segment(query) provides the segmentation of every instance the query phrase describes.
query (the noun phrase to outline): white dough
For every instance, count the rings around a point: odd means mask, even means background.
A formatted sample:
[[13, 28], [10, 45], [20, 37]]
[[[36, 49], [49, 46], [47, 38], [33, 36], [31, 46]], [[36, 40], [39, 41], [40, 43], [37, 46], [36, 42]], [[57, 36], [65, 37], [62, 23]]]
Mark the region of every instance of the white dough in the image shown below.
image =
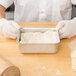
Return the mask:
[[43, 33], [41, 32], [31, 32], [21, 33], [21, 41], [19, 42], [24, 43], [54, 43], [55, 41], [55, 44], [58, 40], [57, 39], [57, 32], [55, 31], [48, 31], [44, 32]]

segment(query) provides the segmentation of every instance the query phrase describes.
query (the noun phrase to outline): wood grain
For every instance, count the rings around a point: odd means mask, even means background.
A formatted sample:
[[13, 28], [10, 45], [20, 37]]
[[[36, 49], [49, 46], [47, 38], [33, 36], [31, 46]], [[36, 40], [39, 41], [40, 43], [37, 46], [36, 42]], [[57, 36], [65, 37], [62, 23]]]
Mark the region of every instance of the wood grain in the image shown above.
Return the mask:
[[0, 57], [0, 76], [20, 76], [20, 72], [19, 68], [15, 66], [10, 62], [4, 58], [2, 57]]

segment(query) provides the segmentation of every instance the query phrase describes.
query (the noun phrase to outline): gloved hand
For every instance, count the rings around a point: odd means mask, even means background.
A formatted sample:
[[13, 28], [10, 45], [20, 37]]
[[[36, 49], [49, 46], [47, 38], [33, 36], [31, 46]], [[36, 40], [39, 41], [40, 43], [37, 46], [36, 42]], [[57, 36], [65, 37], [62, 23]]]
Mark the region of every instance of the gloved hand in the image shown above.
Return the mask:
[[2, 35], [3, 33], [6, 38], [16, 39], [17, 35], [17, 32], [20, 27], [16, 22], [9, 20], [4, 19], [0, 19], [0, 33], [1, 31]]
[[70, 38], [76, 35], [76, 18], [75, 18], [71, 20], [66, 20], [59, 22], [57, 26], [56, 27], [59, 31], [60, 36], [61, 40], [63, 38]]

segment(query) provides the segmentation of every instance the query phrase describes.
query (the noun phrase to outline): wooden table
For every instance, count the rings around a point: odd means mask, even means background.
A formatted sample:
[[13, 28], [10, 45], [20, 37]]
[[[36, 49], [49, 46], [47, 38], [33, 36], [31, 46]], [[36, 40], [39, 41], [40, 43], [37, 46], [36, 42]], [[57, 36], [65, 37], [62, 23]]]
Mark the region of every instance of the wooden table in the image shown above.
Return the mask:
[[[16, 40], [9, 39], [5, 39], [3, 35], [0, 34], [0, 55], [6, 58], [12, 62], [14, 64], [20, 68], [21, 72], [21, 76], [56, 76], [56, 73], [59, 69], [61, 76], [76, 76], [76, 72], [73, 71], [72, 68], [71, 60], [70, 55], [70, 49], [68, 48], [68, 44], [73, 40], [76, 38], [76, 37], [74, 37], [70, 39], [65, 39], [61, 40], [61, 41], [58, 53], [54, 54], [22, 54], [19, 52], [18, 45], [16, 41]], [[19, 23], [21, 26], [22, 28], [23, 26], [26, 27], [55, 27], [57, 23], [43, 22], [45, 23], [41, 22], [43, 23], [34, 23], [36, 22], [29, 23], [25, 23], [21, 22]]]

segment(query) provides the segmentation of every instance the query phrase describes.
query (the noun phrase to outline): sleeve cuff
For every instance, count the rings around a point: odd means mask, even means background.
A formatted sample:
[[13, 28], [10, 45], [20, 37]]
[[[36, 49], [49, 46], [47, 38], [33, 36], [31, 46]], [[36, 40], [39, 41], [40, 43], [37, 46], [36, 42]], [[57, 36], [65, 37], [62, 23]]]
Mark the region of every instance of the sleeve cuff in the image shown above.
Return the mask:
[[7, 8], [15, 1], [13, 0], [0, 0], [0, 4], [6, 8]]
[[72, 4], [76, 5], [76, 0], [71, 0]]

